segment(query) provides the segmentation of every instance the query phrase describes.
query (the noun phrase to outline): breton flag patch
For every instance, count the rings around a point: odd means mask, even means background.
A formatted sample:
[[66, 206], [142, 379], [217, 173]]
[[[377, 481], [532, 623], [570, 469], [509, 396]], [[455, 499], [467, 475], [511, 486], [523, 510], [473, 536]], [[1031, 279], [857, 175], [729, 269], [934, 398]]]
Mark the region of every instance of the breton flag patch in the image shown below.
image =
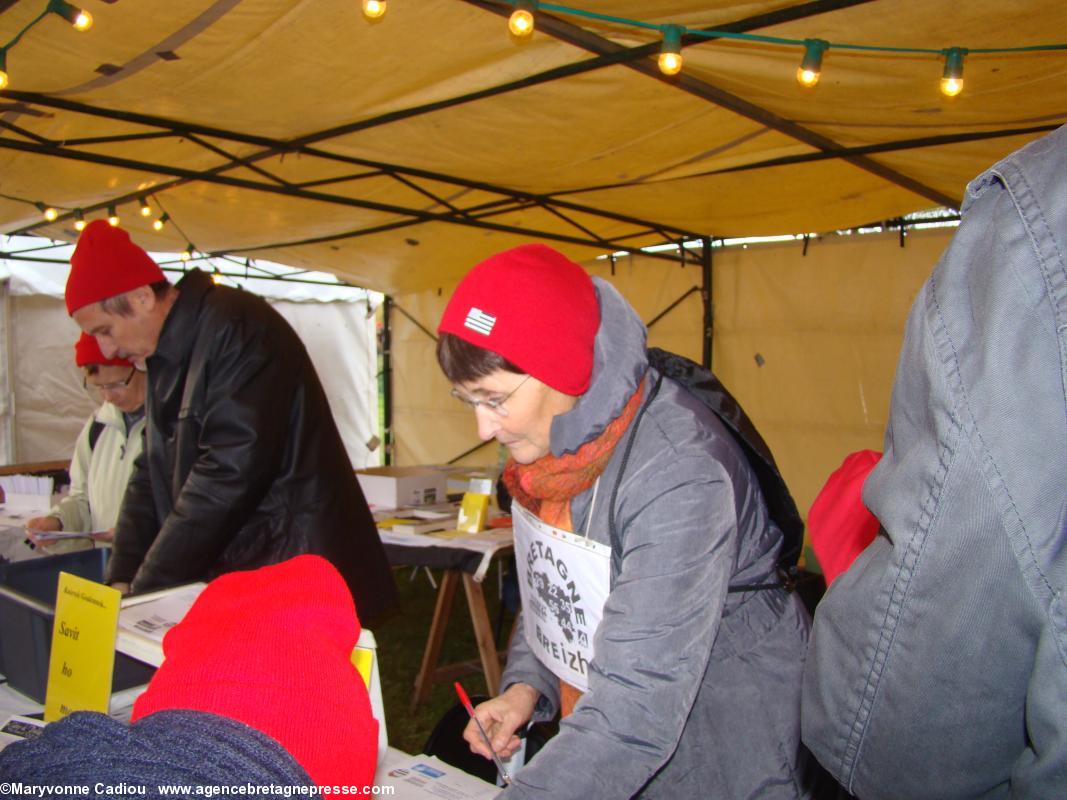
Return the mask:
[[486, 313], [480, 309], [472, 306], [464, 322], [464, 326], [486, 336], [490, 335], [496, 321], [496, 317]]

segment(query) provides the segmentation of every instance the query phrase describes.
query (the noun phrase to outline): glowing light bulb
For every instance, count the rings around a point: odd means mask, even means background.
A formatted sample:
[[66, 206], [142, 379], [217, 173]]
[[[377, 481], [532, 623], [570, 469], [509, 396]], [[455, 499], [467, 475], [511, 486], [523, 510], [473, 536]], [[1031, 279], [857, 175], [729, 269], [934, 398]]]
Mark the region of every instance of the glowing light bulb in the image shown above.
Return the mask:
[[35, 205], [47, 221], [52, 222], [58, 218], [59, 214], [58, 210], [54, 207], [48, 206], [42, 202], [37, 202]]
[[79, 9], [77, 14], [72, 24], [75, 29], [81, 32], [85, 32], [91, 28], [93, 24], [93, 19], [91, 14], [87, 11], [83, 9]]
[[6, 70], [6, 48], [0, 48], [0, 89], [4, 89], [8, 85], [9, 79]]
[[944, 51], [945, 63], [943, 75], [940, 81], [940, 90], [946, 97], [954, 97], [960, 94], [963, 88], [963, 58], [967, 51], [963, 48], [949, 48]]
[[658, 66], [661, 72], [666, 75], [676, 75], [681, 71], [683, 64], [683, 60], [680, 54], [674, 53], [661, 53], [658, 57]]
[[107, 214], [108, 212], [108, 221], [111, 226], [116, 227], [120, 225], [120, 219], [116, 211], [115, 206], [108, 206]]
[[84, 219], [83, 212], [79, 209], [75, 209], [75, 221], [74, 226], [77, 231], [80, 232], [86, 227], [86, 223]]
[[192, 244], [190, 243], [184, 251], [180, 255], [181, 260], [184, 262], [188, 262], [192, 258], [194, 249]]
[[942, 78], [940, 82], [940, 89], [943, 94], [950, 97], [954, 97], [961, 93], [963, 88], [963, 80], [958, 78]]
[[508, 22], [508, 27], [511, 34], [520, 38], [529, 36], [534, 31], [535, 23], [533, 12], [537, 7], [535, 0], [515, 0], [515, 9], [510, 16]]
[[165, 213], [160, 217], [153, 221], [153, 228], [157, 231], [161, 231], [164, 227], [166, 223], [169, 219], [169, 215]]
[[821, 73], [823, 54], [829, 46], [829, 42], [819, 39], [808, 39], [804, 41], [805, 51], [801, 64], [796, 73], [797, 80], [804, 88], [811, 88], [818, 84]]
[[681, 43], [682, 27], [674, 25], [668, 25], [663, 28], [663, 40], [657, 62], [661, 72], [666, 75], [676, 75], [681, 71], [683, 64], [681, 53]]
[[140, 212], [142, 216], [147, 217], [151, 215], [152, 211], [150, 207], [146, 198], [142, 197], [140, 201]]
[[61, 16], [65, 19], [77, 30], [81, 32], [87, 31], [92, 27], [93, 21], [92, 15], [88, 11], [76, 7], [65, 0], [50, 0], [47, 10]]
[[369, 19], [379, 19], [386, 13], [387, 5], [386, 0], [363, 0], [362, 5], [363, 14]]

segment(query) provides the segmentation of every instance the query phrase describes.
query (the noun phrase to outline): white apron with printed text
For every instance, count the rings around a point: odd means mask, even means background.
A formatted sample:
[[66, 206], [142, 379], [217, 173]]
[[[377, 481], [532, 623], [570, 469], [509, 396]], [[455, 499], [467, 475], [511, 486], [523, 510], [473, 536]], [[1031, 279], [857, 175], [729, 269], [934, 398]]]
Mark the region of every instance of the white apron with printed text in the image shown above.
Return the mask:
[[588, 689], [588, 668], [593, 656], [593, 638], [602, 618], [610, 581], [610, 547], [549, 525], [513, 501], [512, 508], [515, 546], [524, 621], [524, 634], [533, 653], [555, 675], [583, 692]]

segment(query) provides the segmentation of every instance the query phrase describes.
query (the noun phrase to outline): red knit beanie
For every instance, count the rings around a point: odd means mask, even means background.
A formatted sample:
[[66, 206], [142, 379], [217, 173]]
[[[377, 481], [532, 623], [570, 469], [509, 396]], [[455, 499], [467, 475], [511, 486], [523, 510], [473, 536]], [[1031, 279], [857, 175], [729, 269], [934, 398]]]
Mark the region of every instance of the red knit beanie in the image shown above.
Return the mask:
[[372, 716], [368, 691], [350, 658], [361, 629], [349, 590], [337, 570], [321, 556], [302, 555], [276, 565], [220, 576], [206, 587], [181, 622], [166, 633], [163, 642], [165, 660], [134, 706], [131, 722], [163, 709], [183, 709], [207, 712], [237, 720], [278, 741], [319, 786], [371, 786], [377, 761], [378, 723]]
[[89, 365], [118, 366], [133, 367], [132, 363], [125, 359], [119, 358], [113, 358], [109, 359], [105, 357], [95, 337], [83, 332], [75, 344], [75, 359], [77, 367], [84, 367]]
[[861, 450], [847, 456], [841, 466], [831, 474], [809, 510], [807, 521], [811, 544], [828, 586], [837, 576], [848, 569], [857, 556], [873, 541], [880, 527], [879, 521], [865, 506], [862, 499], [862, 488], [867, 477], [881, 458], [881, 454], [871, 450]]
[[65, 297], [69, 315], [85, 306], [164, 279], [163, 272], [141, 247], [132, 242], [128, 232], [103, 220], [93, 220], [82, 231], [71, 259], [71, 267], [66, 286]]
[[581, 267], [553, 249], [541, 244], [528, 244], [499, 253], [475, 266], [462, 280], [451, 297], [438, 327], [438, 332], [452, 334], [472, 344], [502, 356], [527, 373], [562, 393], [577, 397], [588, 389], [592, 373], [594, 342], [600, 321], [599, 305], [592, 280]]

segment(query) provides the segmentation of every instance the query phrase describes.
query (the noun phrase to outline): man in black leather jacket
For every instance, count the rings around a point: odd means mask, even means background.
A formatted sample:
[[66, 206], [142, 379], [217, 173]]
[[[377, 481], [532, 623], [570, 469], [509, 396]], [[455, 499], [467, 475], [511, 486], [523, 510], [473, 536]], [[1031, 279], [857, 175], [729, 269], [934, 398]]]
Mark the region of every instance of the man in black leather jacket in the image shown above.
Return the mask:
[[167, 283], [155, 262], [122, 231], [101, 220], [87, 225], [78, 242], [66, 291], [68, 311], [83, 330], [96, 337], [104, 354], [121, 356], [148, 370], [145, 449], [134, 469], [118, 520], [107, 581], [121, 590], [139, 593], [277, 562], [305, 552], [322, 555], [336, 566], [352, 590], [361, 619], [372, 620], [396, 604], [395, 585], [371, 515], [345, 451], [316, 372], [296, 332], [261, 297], [216, 284], [207, 273], [192, 269], [175, 287]]

